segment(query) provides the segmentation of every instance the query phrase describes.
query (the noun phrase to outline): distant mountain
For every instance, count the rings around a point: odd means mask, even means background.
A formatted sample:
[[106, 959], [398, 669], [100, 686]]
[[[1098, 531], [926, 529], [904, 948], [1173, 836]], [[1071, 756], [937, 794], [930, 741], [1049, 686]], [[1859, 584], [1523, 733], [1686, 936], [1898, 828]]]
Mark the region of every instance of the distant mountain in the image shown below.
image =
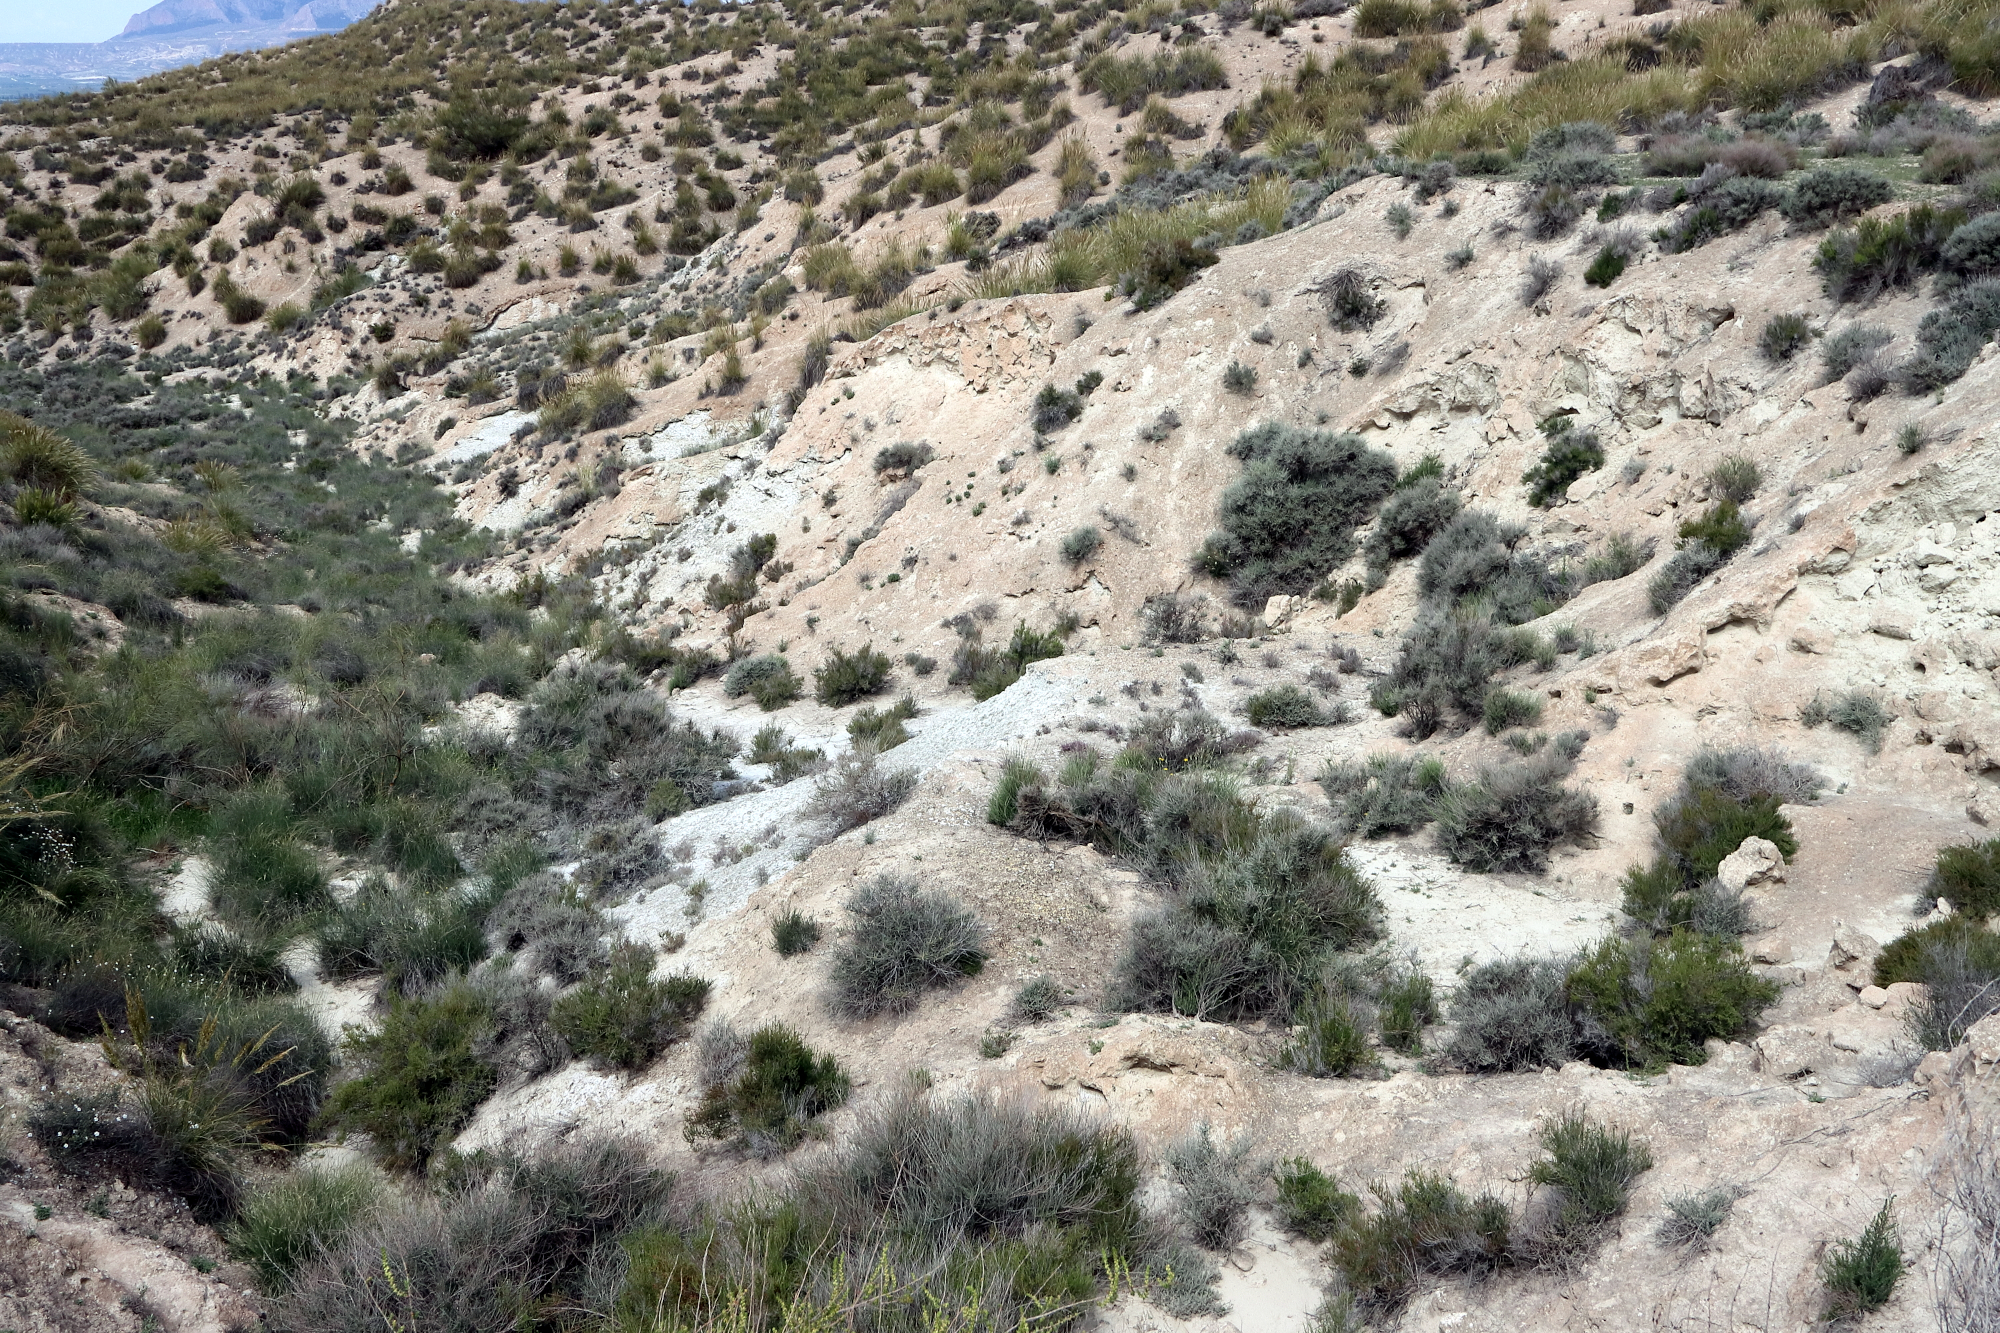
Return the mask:
[[102, 43], [0, 43], [0, 100], [97, 88], [106, 78], [128, 80], [205, 60], [228, 52], [262, 48], [341, 29], [370, 12], [379, 0], [164, 0], [134, 15], [120, 35]]

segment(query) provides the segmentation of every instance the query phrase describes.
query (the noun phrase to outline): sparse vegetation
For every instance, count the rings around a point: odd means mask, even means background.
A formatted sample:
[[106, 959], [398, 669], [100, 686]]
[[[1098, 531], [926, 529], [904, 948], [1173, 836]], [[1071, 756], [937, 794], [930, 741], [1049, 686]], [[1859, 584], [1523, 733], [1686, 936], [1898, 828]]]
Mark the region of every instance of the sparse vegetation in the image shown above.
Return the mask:
[[810, 951], [821, 937], [821, 928], [816, 921], [793, 908], [789, 908], [774, 919], [772, 925], [773, 945], [780, 956], [788, 958]]
[[1839, 691], [1830, 697], [1818, 693], [1800, 712], [1800, 723], [1810, 729], [1826, 725], [1855, 736], [1871, 754], [1879, 752], [1883, 734], [1894, 718], [1873, 694], [1860, 690]]
[[915, 1007], [928, 990], [951, 986], [980, 971], [986, 959], [986, 928], [970, 911], [942, 892], [925, 890], [909, 877], [882, 875], [856, 890], [847, 903], [849, 920], [835, 948], [830, 971], [837, 1009], [848, 1016], [863, 1018], [903, 1013]]
[[879, 693], [886, 688], [894, 664], [887, 655], [876, 650], [871, 643], [851, 652], [839, 647], [831, 649], [822, 664], [814, 670], [815, 699], [827, 707], [842, 707]]
[[1849, 1320], [1886, 1306], [1901, 1278], [1906, 1262], [1891, 1209], [1893, 1199], [1886, 1200], [1857, 1237], [1835, 1241], [1822, 1264], [1821, 1277], [1826, 1296], [1825, 1317], [1831, 1321]]

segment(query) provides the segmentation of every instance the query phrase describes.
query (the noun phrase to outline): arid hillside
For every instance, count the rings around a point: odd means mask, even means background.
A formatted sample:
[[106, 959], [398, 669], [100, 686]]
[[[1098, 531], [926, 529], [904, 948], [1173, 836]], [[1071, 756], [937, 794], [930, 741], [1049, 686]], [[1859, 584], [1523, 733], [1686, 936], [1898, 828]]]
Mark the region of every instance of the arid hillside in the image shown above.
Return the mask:
[[2000, 1299], [2000, 540], [1999, 147], [1988, 11], [1935, 5], [1403, 4], [457, 5], [394, 0], [340, 34], [79, 96], [2, 107], [0, 635], [0, 1327], [27, 1329], [1125, 1330], [1988, 1329]]

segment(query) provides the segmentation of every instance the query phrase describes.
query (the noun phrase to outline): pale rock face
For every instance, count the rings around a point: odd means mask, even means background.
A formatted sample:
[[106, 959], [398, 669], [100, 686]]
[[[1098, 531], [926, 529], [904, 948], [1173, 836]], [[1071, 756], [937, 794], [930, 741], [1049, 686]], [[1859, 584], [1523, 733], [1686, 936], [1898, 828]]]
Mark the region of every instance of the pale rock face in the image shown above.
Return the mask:
[[1744, 839], [1737, 849], [1718, 864], [1717, 878], [1726, 889], [1739, 892], [1748, 886], [1770, 882], [1784, 882], [1786, 876], [1784, 859], [1777, 846], [1768, 840], [1752, 836]]

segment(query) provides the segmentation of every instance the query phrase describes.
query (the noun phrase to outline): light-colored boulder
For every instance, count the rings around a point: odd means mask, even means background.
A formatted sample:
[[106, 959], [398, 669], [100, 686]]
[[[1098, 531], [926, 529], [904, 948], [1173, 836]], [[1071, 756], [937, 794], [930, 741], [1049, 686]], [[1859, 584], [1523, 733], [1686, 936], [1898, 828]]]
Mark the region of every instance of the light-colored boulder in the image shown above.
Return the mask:
[[1780, 1024], [1771, 1028], [1759, 1036], [1755, 1044], [1757, 1070], [1769, 1077], [1791, 1079], [1827, 1067], [1833, 1062], [1834, 1054], [1830, 1043], [1814, 1028]]
[[1782, 882], [1786, 879], [1784, 858], [1775, 844], [1763, 837], [1746, 837], [1738, 848], [1718, 864], [1717, 877], [1724, 887], [1733, 891], [1740, 891], [1750, 885], [1768, 882]]
[[1881, 946], [1874, 938], [1842, 921], [1836, 921], [1828, 957], [1828, 967], [1849, 971], [1855, 964], [1871, 962]]

